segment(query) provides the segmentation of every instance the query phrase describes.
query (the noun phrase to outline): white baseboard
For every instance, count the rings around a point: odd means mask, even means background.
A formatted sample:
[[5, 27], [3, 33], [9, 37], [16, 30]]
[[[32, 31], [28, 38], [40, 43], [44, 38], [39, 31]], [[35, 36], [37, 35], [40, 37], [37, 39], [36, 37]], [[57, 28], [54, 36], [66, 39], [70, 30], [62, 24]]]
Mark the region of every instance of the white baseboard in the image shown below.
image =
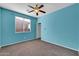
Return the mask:
[[2, 47], [1, 45], [0, 48]]
[[74, 49], [69, 47], [64, 46], [60, 44], [53, 43], [46, 40], [42, 40], [42, 41], [47, 42], [51, 44], [55, 44], [55, 45], [63, 47], [71, 50], [78, 51], [79, 53], [79, 50]]
[[35, 39], [27, 39], [29, 40], [24, 40], [12, 43], [6, 44], [1, 46], [1, 49], [3, 47], [12, 45], [24, 42], [33, 40]]

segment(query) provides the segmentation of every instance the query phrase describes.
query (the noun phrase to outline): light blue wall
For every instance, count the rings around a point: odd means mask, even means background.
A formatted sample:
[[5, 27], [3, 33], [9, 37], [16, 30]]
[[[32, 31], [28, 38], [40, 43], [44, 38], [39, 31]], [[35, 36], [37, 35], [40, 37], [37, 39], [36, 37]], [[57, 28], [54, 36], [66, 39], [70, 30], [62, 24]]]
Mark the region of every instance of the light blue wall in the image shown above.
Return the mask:
[[[78, 45], [77, 43], [78, 49], [79, 52], [79, 13], [78, 11], [78, 15], [76, 16], [78, 16], [77, 27], [78, 28], [77, 30], [78, 36], [77, 34], [78, 40]], [[79, 10], [79, 8], [77, 9]]]
[[[2, 34], [2, 40], [1, 38], [2, 42], [2, 46], [4, 46], [12, 44], [19, 42], [30, 40], [32, 40], [36, 38], [36, 25], [37, 19], [33, 17], [26, 15], [22, 14], [12, 11], [2, 8], [2, 20], [1, 18], [2, 22], [1, 20], [2, 25], [1, 23], [2, 28], [2, 32], [1, 30]], [[31, 20], [31, 32], [21, 33], [15, 33], [15, 16], [18, 16], [26, 18]]]
[[74, 4], [74, 5], [67, 7], [52, 13], [41, 17], [37, 19], [41, 22], [42, 25], [40, 26], [42, 26], [41, 31], [42, 34], [41, 35], [42, 40], [45, 41], [49, 42], [53, 44], [54, 44], [68, 48], [78, 51], [79, 43], [79, 4]]
[[0, 10], [0, 47], [1, 45], [1, 8]]

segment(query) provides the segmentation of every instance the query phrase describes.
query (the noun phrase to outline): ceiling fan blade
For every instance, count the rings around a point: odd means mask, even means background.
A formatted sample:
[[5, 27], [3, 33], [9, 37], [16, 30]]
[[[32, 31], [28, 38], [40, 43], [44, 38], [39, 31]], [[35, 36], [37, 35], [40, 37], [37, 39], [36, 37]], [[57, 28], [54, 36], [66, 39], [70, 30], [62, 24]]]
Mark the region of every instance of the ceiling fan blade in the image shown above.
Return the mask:
[[38, 13], [35, 14], [38, 16]]
[[29, 7], [33, 9], [35, 8], [29, 5], [27, 6]]
[[44, 5], [40, 5], [39, 9], [43, 7], [44, 7]]
[[27, 13], [30, 13], [34, 11], [34, 10], [30, 11]]
[[47, 12], [40, 10], [39, 9], [40, 12], [45, 13]]

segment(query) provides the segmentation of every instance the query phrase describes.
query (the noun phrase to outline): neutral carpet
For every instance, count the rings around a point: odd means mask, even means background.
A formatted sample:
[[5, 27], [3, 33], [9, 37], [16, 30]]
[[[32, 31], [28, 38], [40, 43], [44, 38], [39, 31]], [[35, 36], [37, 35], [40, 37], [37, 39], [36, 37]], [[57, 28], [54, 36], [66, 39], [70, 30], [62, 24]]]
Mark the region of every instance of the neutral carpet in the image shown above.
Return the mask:
[[52, 44], [42, 41], [37, 39], [38, 40], [35, 40], [24, 42], [17, 44], [9, 46], [4, 47], [0, 49], [0, 55], [3, 56], [76, 56], [79, 54], [77, 53], [79, 52], [75, 51], [65, 48]]

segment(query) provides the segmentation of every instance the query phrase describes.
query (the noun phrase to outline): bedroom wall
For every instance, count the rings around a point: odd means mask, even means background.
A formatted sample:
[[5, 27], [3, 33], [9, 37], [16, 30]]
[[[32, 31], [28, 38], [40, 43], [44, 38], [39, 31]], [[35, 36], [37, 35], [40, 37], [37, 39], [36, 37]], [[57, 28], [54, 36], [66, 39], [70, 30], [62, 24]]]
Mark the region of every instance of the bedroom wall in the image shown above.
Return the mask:
[[41, 36], [42, 40], [50, 43], [58, 45], [64, 47], [74, 50], [79, 51], [78, 48], [79, 50], [79, 4], [74, 4], [74, 5], [64, 8], [55, 12], [49, 14], [41, 17], [39, 18], [38, 19], [40, 23], [41, 21], [41, 27], [42, 25], [41, 32]]
[[[1, 24], [2, 28], [1, 26], [2, 30], [2, 39], [1, 37], [2, 42], [2, 46], [4, 46], [14, 44], [20, 42], [31, 40], [35, 39], [36, 37], [36, 28], [37, 18], [26, 15], [19, 13], [9, 10], [2, 8], [1, 7], [2, 12], [0, 13], [2, 13], [2, 17], [1, 21], [2, 25]], [[31, 32], [21, 33], [16, 33], [15, 30], [15, 16], [23, 17], [31, 20]]]
[[0, 10], [0, 47], [1, 45], [1, 8]]

